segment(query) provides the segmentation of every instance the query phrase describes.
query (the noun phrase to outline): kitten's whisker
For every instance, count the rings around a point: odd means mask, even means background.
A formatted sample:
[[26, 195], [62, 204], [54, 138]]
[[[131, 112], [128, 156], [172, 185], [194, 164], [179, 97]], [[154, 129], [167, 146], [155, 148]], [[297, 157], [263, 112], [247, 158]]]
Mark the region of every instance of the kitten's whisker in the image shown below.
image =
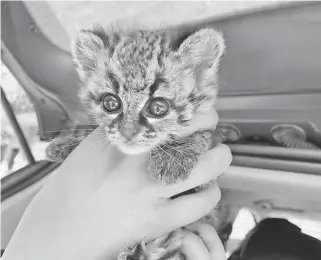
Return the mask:
[[182, 165], [181, 164], [178, 160], [176, 160], [177, 159], [172, 156], [159, 146], [157, 147], [159, 148], [165, 153], [172, 158], [174, 159], [172, 160], [175, 160], [180, 166], [185, 169], [186, 168]]
[[93, 148], [96, 149], [94, 148], [99, 148], [99, 147], [103, 142], [103, 140], [101, 139], [97, 139], [99, 138], [95, 139], [95, 141], [96, 142], [92, 143]]
[[106, 156], [107, 157], [109, 153], [113, 148], [114, 146], [114, 142], [109, 141], [107, 138], [105, 138], [103, 144], [108, 144], [108, 146], [106, 150], [104, 152]]
[[[109, 139], [105, 137], [102, 139], [101, 146], [107, 145], [107, 147], [106, 151], [108, 151], [113, 144], [112, 142], [108, 140]], [[106, 156], [108, 154], [107, 152]]]
[[184, 155], [184, 151], [181, 151], [175, 148], [171, 145], [170, 144], [163, 141], [160, 141], [161, 143], [169, 148], [174, 150], [179, 153], [179, 154]]
[[63, 146], [62, 150], [63, 150], [68, 147], [74, 146], [75, 144], [76, 143], [72, 143], [76, 141], [77, 142], [78, 142], [77, 146], [82, 140], [77, 140], [80, 138], [84, 138], [82, 135], [81, 137], [75, 138], [69, 142], [65, 145]]
[[104, 139], [107, 137], [102, 133], [104, 132], [98, 131], [92, 134], [92, 135], [95, 141], [93, 144], [94, 148], [97, 148], [103, 145], [104, 143]]
[[169, 148], [174, 150], [183, 155], [184, 153], [183, 152], [178, 150], [169, 144], [166, 143], [162, 141], [160, 141], [161, 143]]
[[[162, 156], [158, 149], [159, 148], [161, 148], [159, 146], [155, 146], [157, 154], [158, 154], [159, 158], [163, 159], [162, 158]], [[171, 161], [169, 159], [168, 163], [170, 164]]]
[[109, 147], [109, 151], [107, 152], [109, 152], [113, 149], [115, 149], [113, 148], [117, 145], [113, 142], [111, 143], [110, 143]]
[[156, 151], [159, 157], [161, 158], [161, 155], [158, 150], [158, 146], [154, 147], [156, 148]]
[[92, 147], [95, 148], [99, 148], [101, 145], [103, 141], [104, 140], [97, 139], [93, 140], [96, 141], [92, 143]]
[[163, 144], [165, 146], [170, 149], [174, 149], [173, 150], [181, 155], [182, 155], [182, 152], [179, 151], [167, 145]]
[[[179, 161], [178, 163], [178, 160], [175, 160], [173, 155], [172, 158], [171, 157], [168, 161], [169, 165], [170, 163], [171, 165], [172, 161], [176, 161], [179, 165], [181, 165]], [[162, 150], [163, 150], [163, 149], [162, 148]]]
[[95, 70], [96, 68], [92, 66], [90, 66], [87, 64], [86, 63], [86, 68], [90, 69], [91, 70]]

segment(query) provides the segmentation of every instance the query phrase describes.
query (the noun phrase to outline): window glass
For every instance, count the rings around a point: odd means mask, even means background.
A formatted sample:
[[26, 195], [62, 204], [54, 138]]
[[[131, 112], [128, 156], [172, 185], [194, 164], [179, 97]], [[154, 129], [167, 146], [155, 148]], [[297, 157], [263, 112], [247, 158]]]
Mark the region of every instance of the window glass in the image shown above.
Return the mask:
[[[26, 93], [12, 74], [5, 65], [1, 61], [1, 86], [11, 106], [19, 124], [29, 145], [33, 155], [36, 161], [44, 159], [45, 155], [44, 151], [48, 143], [44, 142], [41, 142], [38, 133], [38, 122], [36, 113]], [[29, 164], [23, 153], [20, 147], [19, 142], [7, 115], [4, 110], [2, 104], [1, 109], [1, 157], [0, 170], [1, 178]]]

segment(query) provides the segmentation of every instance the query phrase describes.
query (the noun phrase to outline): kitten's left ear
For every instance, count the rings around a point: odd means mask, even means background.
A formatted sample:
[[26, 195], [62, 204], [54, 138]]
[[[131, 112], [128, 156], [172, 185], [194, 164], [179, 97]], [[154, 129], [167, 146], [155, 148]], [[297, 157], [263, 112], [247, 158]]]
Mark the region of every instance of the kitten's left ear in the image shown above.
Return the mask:
[[78, 34], [77, 38], [73, 44], [73, 58], [76, 64], [77, 64], [77, 68], [79, 75], [83, 80], [91, 74], [95, 70], [97, 66], [98, 58], [99, 53], [105, 49], [105, 47], [103, 39], [93, 31], [87, 30], [81, 30]]
[[184, 63], [190, 64], [196, 66], [200, 66], [203, 68], [218, 68], [219, 64], [221, 58], [224, 53], [226, 46], [222, 34], [215, 30], [206, 28], [198, 31], [187, 38], [180, 46], [178, 50], [178, 53], [184, 61]]

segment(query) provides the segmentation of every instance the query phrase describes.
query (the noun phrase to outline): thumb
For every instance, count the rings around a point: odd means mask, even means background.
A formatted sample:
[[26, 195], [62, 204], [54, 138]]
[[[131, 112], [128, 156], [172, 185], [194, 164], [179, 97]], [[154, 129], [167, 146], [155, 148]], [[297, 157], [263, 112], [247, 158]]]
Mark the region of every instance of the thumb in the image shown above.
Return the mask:
[[171, 228], [174, 229], [185, 226], [198, 220], [203, 217], [215, 208], [221, 197], [221, 192], [219, 188], [215, 182], [214, 184], [203, 190], [197, 193], [182, 196], [172, 200], [166, 203], [161, 206], [163, 211], [162, 218], [165, 223], [171, 223]]

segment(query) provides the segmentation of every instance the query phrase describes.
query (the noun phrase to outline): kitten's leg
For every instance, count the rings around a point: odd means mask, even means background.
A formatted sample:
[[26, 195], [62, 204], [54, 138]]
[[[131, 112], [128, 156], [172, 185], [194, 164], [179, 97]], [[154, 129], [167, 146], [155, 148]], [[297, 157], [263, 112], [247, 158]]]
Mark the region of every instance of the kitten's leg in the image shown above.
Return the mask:
[[64, 161], [69, 154], [89, 135], [94, 131], [97, 126], [95, 125], [86, 125], [82, 126], [77, 126], [76, 129], [71, 129], [68, 131], [65, 130], [61, 132], [65, 135], [56, 138], [50, 143], [46, 149], [45, 154], [46, 152], [46, 157], [49, 161], [60, 162]]
[[165, 143], [160, 145], [152, 150], [150, 158], [147, 164], [147, 168], [152, 177], [160, 180], [167, 185], [175, 183], [178, 180], [184, 180], [188, 178], [191, 171], [198, 161], [200, 156], [218, 144], [222, 139], [220, 133], [214, 130], [205, 130], [207, 131], [197, 132], [190, 136], [184, 138], [174, 139], [174, 141], [170, 143]]
[[49, 145], [46, 149], [45, 154], [46, 152], [46, 157], [49, 161], [58, 162], [63, 162], [72, 151], [86, 138], [86, 136], [70, 135], [71, 136], [61, 137], [55, 138]]

